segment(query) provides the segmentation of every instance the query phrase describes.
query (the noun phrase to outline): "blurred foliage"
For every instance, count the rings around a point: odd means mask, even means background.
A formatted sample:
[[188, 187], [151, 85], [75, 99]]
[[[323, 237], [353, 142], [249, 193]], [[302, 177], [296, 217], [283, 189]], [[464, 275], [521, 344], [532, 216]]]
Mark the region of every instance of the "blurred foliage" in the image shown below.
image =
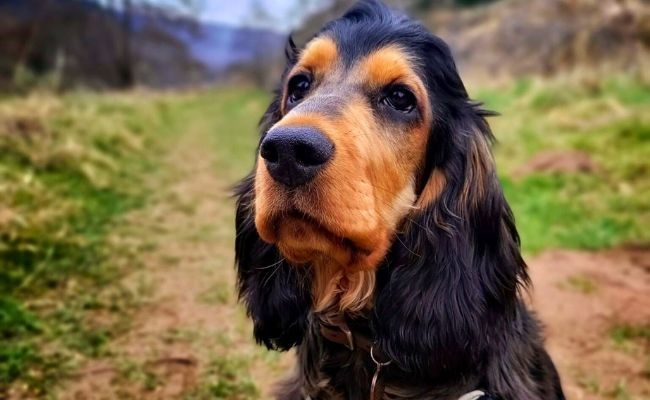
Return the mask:
[[220, 400], [247, 400], [259, 398], [259, 393], [254, 383], [247, 374], [242, 372], [247, 370], [249, 365], [250, 360], [240, 358], [226, 357], [220, 357], [214, 359], [208, 366], [203, 378], [200, 386], [186, 397], [187, 400], [211, 399]]

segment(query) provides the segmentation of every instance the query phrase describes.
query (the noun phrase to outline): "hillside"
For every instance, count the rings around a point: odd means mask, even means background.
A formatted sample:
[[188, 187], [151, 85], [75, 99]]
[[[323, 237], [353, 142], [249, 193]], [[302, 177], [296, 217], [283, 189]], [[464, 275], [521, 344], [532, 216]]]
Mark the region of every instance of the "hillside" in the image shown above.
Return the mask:
[[451, 46], [461, 69], [470, 75], [494, 78], [536, 74], [548, 76], [579, 68], [638, 71], [650, 58], [650, 3], [640, 0], [502, 0], [491, 5], [462, 11], [436, 10], [422, 16], [427, 24]]
[[230, 26], [172, 14], [165, 9], [147, 8], [136, 9], [128, 18], [121, 11], [102, 7], [94, 0], [72, 0], [53, 3], [48, 0], [7, 0], [0, 3], [0, 72], [0, 90], [16, 83], [16, 71], [25, 70], [23, 81], [48, 75], [58, 81], [58, 86], [65, 88], [80, 86], [95, 88], [113, 88], [123, 86], [125, 71], [131, 76], [135, 85], [157, 88], [165, 88], [212, 83], [227, 79], [234, 69], [246, 64], [276, 62], [281, 57], [286, 35], [264, 29]]
[[[477, 78], [506, 79], [515, 76], [539, 75], [550, 76], [579, 68], [617, 70], [640, 70], [650, 57], [650, 4], [645, 0], [502, 0], [475, 7], [459, 7], [439, 6], [445, 2], [427, 1], [389, 0], [388, 3], [400, 9], [406, 9], [449, 44], [463, 73]], [[330, 8], [308, 18], [301, 28], [294, 33], [298, 43], [303, 43], [311, 37], [317, 28], [330, 19], [341, 15], [353, 4], [354, 0], [335, 0]], [[429, 4], [429, 9], [421, 4]]]

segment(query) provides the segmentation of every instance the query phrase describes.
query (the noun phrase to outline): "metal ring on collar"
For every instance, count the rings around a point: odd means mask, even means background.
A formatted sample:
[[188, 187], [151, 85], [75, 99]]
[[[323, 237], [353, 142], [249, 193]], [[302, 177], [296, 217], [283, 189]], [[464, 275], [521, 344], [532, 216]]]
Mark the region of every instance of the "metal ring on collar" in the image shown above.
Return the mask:
[[387, 362], [381, 362], [377, 361], [374, 355], [374, 347], [375, 345], [373, 344], [370, 349], [370, 355], [372, 360], [376, 365], [381, 367], [390, 365], [392, 362], [392, 360], [388, 360]]

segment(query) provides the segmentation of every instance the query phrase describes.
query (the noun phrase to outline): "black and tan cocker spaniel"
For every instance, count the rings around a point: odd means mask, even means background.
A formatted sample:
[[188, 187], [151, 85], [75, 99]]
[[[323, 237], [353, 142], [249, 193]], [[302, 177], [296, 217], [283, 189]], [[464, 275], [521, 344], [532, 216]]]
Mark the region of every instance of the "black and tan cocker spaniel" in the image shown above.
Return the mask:
[[296, 347], [297, 363], [295, 373], [277, 388], [277, 399], [436, 399], [490, 399], [519, 400], [564, 399], [558, 375], [543, 345], [539, 324], [521, 299], [529, 280], [513, 218], [499, 183], [490, 149], [492, 134], [484, 117], [491, 115], [469, 99], [447, 45], [416, 22], [375, 0], [361, 1], [339, 19], [330, 22], [300, 50], [290, 40], [287, 49], [287, 64], [280, 88], [261, 122], [261, 138], [255, 169], [237, 188], [236, 251], [240, 295], [253, 321], [255, 339], [272, 349], [287, 350]]

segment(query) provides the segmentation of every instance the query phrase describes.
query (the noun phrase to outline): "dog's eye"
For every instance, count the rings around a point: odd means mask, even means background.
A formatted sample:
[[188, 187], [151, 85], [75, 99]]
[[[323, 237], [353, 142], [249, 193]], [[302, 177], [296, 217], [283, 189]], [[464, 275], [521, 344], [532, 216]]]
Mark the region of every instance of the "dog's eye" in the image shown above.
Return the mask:
[[382, 99], [382, 103], [387, 105], [396, 110], [407, 114], [413, 111], [417, 103], [415, 95], [410, 90], [403, 86], [399, 85], [395, 85], [387, 88], [385, 95]]
[[289, 80], [288, 87], [288, 96], [287, 101], [289, 105], [295, 104], [304, 98], [309, 91], [311, 87], [311, 79], [308, 75], [302, 74], [294, 76]]

